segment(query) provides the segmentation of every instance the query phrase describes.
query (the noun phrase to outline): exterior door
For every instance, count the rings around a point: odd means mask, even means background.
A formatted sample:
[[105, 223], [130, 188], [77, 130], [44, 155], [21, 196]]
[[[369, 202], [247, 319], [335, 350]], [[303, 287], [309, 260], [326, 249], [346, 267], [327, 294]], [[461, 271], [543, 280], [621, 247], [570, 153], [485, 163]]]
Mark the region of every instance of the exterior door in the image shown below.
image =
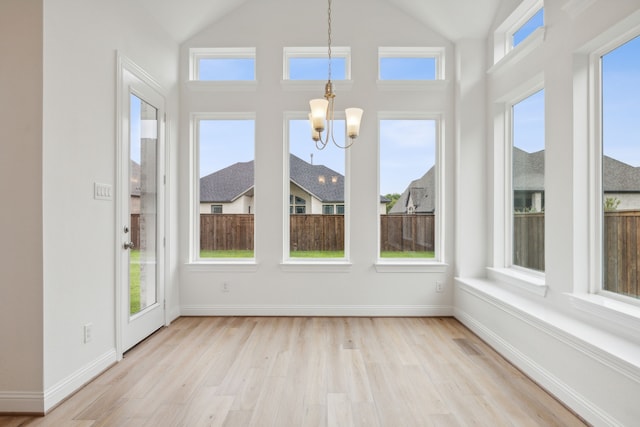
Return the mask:
[[163, 188], [164, 176], [162, 167], [164, 100], [160, 94], [132, 72], [124, 68], [120, 101], [122, 106], [120, 115], [122, 120], [120, 150], [120, 221], [118, 245], [119, 257], [121, 332], [120, 347], [123, 353], [165, 324], [164, 284], [163, 277]]

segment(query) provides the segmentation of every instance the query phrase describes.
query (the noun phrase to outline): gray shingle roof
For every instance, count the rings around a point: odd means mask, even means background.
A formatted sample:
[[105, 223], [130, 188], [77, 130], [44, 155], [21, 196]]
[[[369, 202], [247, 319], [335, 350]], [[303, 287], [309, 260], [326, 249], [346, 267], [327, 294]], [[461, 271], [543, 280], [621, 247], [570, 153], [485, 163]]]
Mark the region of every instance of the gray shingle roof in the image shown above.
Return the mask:
[[[237, 163], [208, 175], [200, 179], [200, 201], [208, 203], [212, 202], [225, 203], [232, 202], [242, 195], [252, 195], [254, 179], [254, 161]], [[290, 169], [291, 181], [321, 201], [331, 203], [344, 202], [344, 176], [337, 172], [323, 165], [313, 165], [304, 161], [291, 153], [290, 158]]]
[[398, 200], [390, 210], [389, 213], [403, 213], [407, 212], [407, 205], [410, 198], [415, 208], [415, 213], [432, 213], [435, 209], [435, 166], [433, 166], [420, 178], [412, 181], [402, 194]]

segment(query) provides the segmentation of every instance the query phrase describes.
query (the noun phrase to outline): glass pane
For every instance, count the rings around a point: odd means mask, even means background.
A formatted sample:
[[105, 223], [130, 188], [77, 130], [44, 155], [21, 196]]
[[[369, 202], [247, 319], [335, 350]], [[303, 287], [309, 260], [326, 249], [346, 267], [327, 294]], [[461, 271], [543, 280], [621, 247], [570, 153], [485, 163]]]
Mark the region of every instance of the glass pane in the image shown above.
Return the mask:
[[198, 64], [198, 79], [205, 81], [255, 80], [255, 60], [252, 58], [200, 58]]
[[620, 294], [640, 299], [640, 207], [640, 149], [638, 145], [640, 138], [640, 37], [637, 37], [602, 57], [602, 145], [603, 225], [603, 289]]
[[[319, 151], [311, 138], [309, 120], [291, 120], [289, 124], [290, 152], [289, 168], [290, 174], [290, 199], [296, 203], [290, 207], [290, 257], [333, 258], [344, 258], [344, 214], [334, 215], [323, 209], [323, 204], [344, 204], [344, 190], [345, 150], [334, 146], [330, 143], [324, 150]], [[345, 145], [345, 120], [336, 120], [334, 134], [336, 140], [339, 144]]]
[[512, 180], [513, 194], [513, 265], [540, 271], [544, 271], [545, 267], [544, 234], [545, 225], [544, 218], [544, 167], [545, 142], [544, 133], [544, 91], [539, 91], [513, 106], [513, 147], [512, 152], [513, 174]]
[[380, 120], [380, 188], [381, 192], [379, 209], [380, 215], [380, 257], [385, 258], [435, 258], [435, 240], [436, 182], [435, 172], [436, 144], [436, 122], [432, 120]]
[[518, 45], [534, 32], [538, 28], [544, 26], [544, 9], [542, 8], [534, 15], [522, 26], [513, 34], [512, 39], [512, 46], [514, 47]]
[[[289, 60], [289, 80], [327, 80], [328, 76], [328, 58], [291, 57]], [[331, 59], [331, 66], [332, 80], [344, 80], [346, 77], [346, 58], [337, 57]]]
[[130, 95], [130, 102], [130, 190], [131, 240], [135, 247], [130, 250], [129, 275], [130, 314], [134, 315], [157, 302], [156, 258], [157, 244], [156, 240], [157, 206], [157, 148], [158, 114], [157, 109], [134, 95]]
[[[255, 124], [254, 120], [199, 120], [199, 161], [200, 231], [199, 240], [200, 258], [245, 258], [254, 256], [254, 130]], [[215, 213], [211, 212], [214, 204]]]
[[380, 80], [434, 80], [436, 75], [436, 59], [432, 57], [423, 58], [413, 57], [382, 57], [380, 60]]

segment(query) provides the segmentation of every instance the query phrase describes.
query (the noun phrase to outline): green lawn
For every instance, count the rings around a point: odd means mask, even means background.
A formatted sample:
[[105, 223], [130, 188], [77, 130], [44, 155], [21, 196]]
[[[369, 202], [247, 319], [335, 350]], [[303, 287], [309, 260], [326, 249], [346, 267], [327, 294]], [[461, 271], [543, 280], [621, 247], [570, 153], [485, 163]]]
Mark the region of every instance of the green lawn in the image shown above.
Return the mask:
[[130, 288], [130, 314], [132, 315], [140, 311], [140, 251], [135, 249], [130, 250], [130, 261], [129, 272], [130, 278], [129, 282]]
[[[250, 258], [254, 256], [254, 252], [250, 250], [234, 250], [224, 251], [202, 250], [200, 252], [200, 258]], [[292, 258], [344, 258], [344, 251], [295, 251], [290, 253]], [[381, 253], [381, 258], [434, 258], [434, 252], [432, 251], [403, 252], [399, 251], [385, 251]]]

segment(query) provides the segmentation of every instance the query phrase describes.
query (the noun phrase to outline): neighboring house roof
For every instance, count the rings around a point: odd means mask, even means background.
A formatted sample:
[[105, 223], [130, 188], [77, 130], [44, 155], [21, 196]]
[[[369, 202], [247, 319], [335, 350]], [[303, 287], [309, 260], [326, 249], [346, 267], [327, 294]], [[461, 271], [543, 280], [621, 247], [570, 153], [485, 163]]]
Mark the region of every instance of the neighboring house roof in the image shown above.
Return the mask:
[[232, 202], [244, 194], [252, 195], [254, 180], [254, 161], [247, 162], [239, 162], [208, 175], [200, 179], [200, 202], [212, 202], [227, 203]]
[[604, 155], [603, 160], [603, 186], [605, 192], [640, 192], [640, 168], [632, 166]]
[[[206, 176], [200, 179], [200, 201], [204, 203], [227, 203], [232, 202], [242, 195], [253, 196], [254, 170], [254, 161], [236, 163]], [[291, 181], [304, 190], [322, 202], [331, 203], [344, 203], [344, 176], [337, 172], [323, 165], [313, 165], [291, 154], [289, 164]], [[381, 202], [389, 201], [382, 197]]]
[[390, 214], [397, 213], [407, 213], [410, 204], [414, 206], [413, 212], [418, 213], [433, 213], [435, 210], [435, 166], [433, 166], [420, 178], [411, 182], [401, 195], [399, 199], [389, 211]]

